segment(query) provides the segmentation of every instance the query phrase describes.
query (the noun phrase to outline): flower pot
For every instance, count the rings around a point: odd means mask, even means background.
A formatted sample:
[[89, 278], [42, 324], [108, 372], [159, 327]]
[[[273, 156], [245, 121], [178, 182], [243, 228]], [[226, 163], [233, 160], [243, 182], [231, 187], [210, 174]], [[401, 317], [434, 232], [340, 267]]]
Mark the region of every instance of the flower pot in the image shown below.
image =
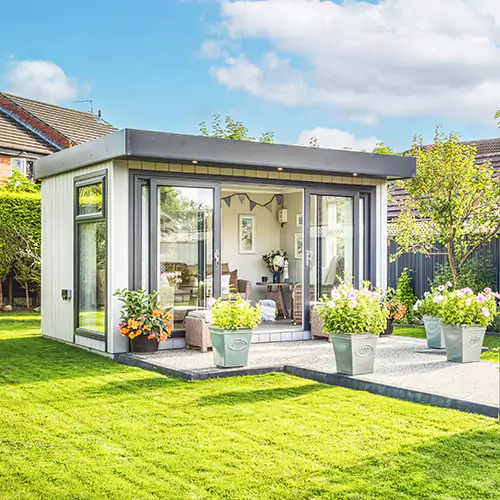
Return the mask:
[[452, 362], [462, 363], [479, 362], [481, 354], [486, 328], [478, 325], [470, 326], [459, 326], [442, 324], [442, 328], [444, 335], [446, 345], [447, 359]]
[[148, 335], [140, 335], [130, 340], [130, 348], [131, 352], [136, 353], [147, 353], [156, 352], [158, 349], [158, 341], [155, 339], [148, 339]]
[[225, 368], [246, 366], [248, 362], [248, 357], [249, 349], [253, 333], [252, 329], [246, 328], [241, 328], [237, 330], [225, 330], [213, 326], [209, 328], [211, 337], [214, 362], [216, 366]]
[[374, 363], [378, 336], [371, 333], [359, 334], [349, 334], [331, 333], [330, 336], [333, 346], [338, 373], [349, 375], [357, 375], [373, 373], [374, 369]]
[[384, 333], [380, 334], [380, 336], [391, 336], [393, 333], [394, 326], [393, 321], [393, 319], [388, 319], [387, 322], [386, 331], [385, 329]]
[[427, 341], [428, 348], [445, 349], [445, 341], [442, 329], [442, 324], [439, 318], [431, 316], [423, 315], [423, 323], [424, 323]]
[[273, 283], [279, 283], [280, 281], [280, 271], [273, 271]]

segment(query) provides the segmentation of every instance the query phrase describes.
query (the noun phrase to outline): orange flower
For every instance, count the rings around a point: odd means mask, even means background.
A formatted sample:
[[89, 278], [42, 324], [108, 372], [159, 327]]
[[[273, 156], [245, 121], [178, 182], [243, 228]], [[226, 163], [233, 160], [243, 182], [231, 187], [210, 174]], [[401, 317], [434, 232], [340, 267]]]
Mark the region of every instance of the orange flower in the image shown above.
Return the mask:
[[120, 331], [123, 335], [125, 335], [130, 331], [126, 328], [121, 328]]
[[154, 339], [155, 338], [155, 334], [150, 334], [149, 336], [148, 334], [148, 339]]
[[173, 320], [173, 316], [172, 314], [168, 314], [165, 319], [166, 322], [171, 322]]
[[161, 315], [161, 310], [157, 309], [155, 310], [153, 310], [152, 313], [153, 317], [157, 317]]

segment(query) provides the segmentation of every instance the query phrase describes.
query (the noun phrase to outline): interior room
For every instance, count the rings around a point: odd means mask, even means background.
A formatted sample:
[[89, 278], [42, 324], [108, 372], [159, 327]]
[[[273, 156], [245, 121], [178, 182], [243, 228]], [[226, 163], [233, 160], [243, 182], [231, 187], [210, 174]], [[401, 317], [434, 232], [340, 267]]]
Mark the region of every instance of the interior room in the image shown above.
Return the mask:
[[[221, 259], [222, 265], [221, 292], [223, 297], [228, 292], [227, 287], [232, 285], [236, 287], [241, 294], [255, 305], [261, 303], [264, 309], [263, 322], [259, 327], [259, 332], [272, 331], [293, 331], [302, 329], [302, 302], [303, 260], [302, 244], [303, 240], [303, 189], [264, 186], [223, 184], [221, 191], [222, 219], [221, 225], [222, 231]], [[273, 284], [273, 271], [262, 256], [278, 250], [286, 251], [287, 263], [279, 269], [279, 284]], [[274, 302], [276, 314], [272, 315], [271, 308]]]

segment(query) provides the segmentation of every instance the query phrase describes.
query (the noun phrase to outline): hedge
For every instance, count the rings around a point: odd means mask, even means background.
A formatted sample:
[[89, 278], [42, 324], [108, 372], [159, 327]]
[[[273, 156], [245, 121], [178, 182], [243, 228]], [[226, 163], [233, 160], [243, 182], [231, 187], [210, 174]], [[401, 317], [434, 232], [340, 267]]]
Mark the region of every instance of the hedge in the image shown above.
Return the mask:
[[12, 192], [5, 190], [0, 190], [0, 225], [5, 228], [16, 228], [37, 239], [41, 238], [41, 198], [40, 193]]

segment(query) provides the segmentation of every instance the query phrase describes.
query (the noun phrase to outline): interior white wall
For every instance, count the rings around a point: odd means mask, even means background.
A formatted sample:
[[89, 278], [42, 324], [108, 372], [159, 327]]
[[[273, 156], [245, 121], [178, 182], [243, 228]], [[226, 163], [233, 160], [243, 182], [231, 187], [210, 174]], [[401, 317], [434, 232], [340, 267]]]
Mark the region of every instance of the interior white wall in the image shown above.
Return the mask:
[[297, 227], [297, 214], [303, 214], [303, 190], [292, 193], [288, 193], [284, 194], [284, 208], [286, 208], [288, 213], [288, 222], [280, 228], [280, 234], [281, 248], [287, 251], [289, 259], [289, 278], [291, 282], [302, 282], [303, 278], [302, 273], [303, 268], [302, 259], [295, 258], [295, 234], [303, 234], [303, 227]]
[[[230, 207], [222, 200], [222, 263], [228, 263], [230, 270], [238, 269], [238, 278], [250, 280], [252, 284], [252, 300], [257, 301], [265, 297], [266, 288], [256, 286], [256, 282], [261, 281], [262, 276], [268, 276], [272, 282], [272, 274], [266, 267], [261, 256], [280, 247], [280, 225], [277, 219], [277, 202], [273, 201], [271, 213], [267, 208], [256, 206], [251, 212], [248, 198], [242, 204], [238, 197], [233, 196]], [[238, 223], [240, 214], [252, 215], [255, 219], [255, 254], [239, 254], [239, 245]], [[249, 193], [251, 199], [260, 203], [267, 203], [274, 193]], [[222, 191], [222, 198], [236, 192], [246, 192], [244, 187], [240, 190]]]

